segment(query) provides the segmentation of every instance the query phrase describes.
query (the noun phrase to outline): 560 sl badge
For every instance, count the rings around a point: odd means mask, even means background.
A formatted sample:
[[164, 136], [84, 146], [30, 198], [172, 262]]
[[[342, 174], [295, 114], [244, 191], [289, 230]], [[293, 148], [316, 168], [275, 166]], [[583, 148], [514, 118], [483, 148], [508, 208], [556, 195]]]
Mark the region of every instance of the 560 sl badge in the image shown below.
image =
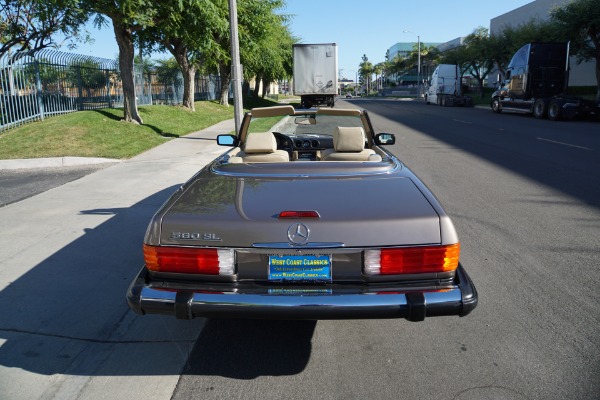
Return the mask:
[[214, 233], [210, 233], [188, 232], [172, 232], [170, 239], [183, 240], [192, 240], [215, 241], [221, 241], [223, 240]]

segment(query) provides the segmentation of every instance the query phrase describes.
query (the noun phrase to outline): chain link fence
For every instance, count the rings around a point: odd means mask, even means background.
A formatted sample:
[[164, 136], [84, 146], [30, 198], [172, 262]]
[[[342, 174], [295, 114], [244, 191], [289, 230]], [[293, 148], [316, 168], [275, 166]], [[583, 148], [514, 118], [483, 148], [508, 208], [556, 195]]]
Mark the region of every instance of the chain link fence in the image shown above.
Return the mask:
[[[0, 58], [0, 132], [19, 126], [25, 123], [55, 115], [84, 110], [104, 108], [117, 108], [123, 106], [123, 91], [117, 61], [113, 60], [61, 52], [47, 49], [32, 54], [26, 53], [17, 57], [8, 55]], [[183, 80], [180, 71], [163, 74], [144, 72], [141, 66], [135, 65], [135, 88], [138, 105], [164, 104], [169, 105], [181, 104], [183, 99]], [[196, 77], [194, 100], [215, 100], [219, 91], [220, 83], [218, 76], [198, 77]]]

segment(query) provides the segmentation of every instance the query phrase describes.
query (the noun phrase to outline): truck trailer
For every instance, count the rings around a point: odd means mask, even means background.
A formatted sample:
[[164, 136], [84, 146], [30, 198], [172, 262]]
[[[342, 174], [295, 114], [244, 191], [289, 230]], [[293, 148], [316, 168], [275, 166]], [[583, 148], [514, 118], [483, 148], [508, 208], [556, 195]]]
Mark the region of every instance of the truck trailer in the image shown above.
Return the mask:
[[492, 94], [491, 105], [492, 110], [497, 113], [508, 111], [533, 114], [537, 118], [548, 118], [552, 120], [569, 119], [579, 116], [598, 115], [600, 105], [593, 101], [567, 94], [569, 75], [569, 43], [532, 42], [525, 45], [516, 52], [510, 62], [504, 79], [499, 78], [500, 87]]
[[436, 67], [429, 82], [425, 95], [426, 104], [432, 103], [447, 107], [458, 106], [472, 106], [473, 104], [471, 96], [464, 96], [461, 81], [460, 71], [458, 65], [446, 64], [441, 64]]
[[293, 88], [294, 94], [301, 97], [301, 108], [309, 108], [319, 106], [326, 106], [333, 107], [337, 93], [338, 79], [338, 56], [336, 43], [325, 43], [323, 44], [297, 44], [293, 45]]

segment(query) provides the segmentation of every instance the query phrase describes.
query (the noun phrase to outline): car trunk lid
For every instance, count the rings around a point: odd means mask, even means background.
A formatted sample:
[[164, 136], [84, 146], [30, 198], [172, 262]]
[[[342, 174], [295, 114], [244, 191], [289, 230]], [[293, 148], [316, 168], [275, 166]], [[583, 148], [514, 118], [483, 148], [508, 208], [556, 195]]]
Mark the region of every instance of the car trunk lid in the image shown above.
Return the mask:
[[[234, 247], [240, 248], [263, 247], [267, 244], [286, 244], [297, 246], [289, 236], [290, 229], [294, 230], [297, 223], [302, 223], [308, 230], [307, 246], [322, 243], [329, 243], [347, 247], [356, 247], [437, 244], [441, 242], [439, 215], [409, 177], [376, 176], [279, 179], [264, 179], [218, 176], [197, 179], [190, 184], [171, 207], [156, 215], [161, 225], [160, 245], [176, 245]], [[281, 211], [316, 211], [320, 218], [278, 218]]]

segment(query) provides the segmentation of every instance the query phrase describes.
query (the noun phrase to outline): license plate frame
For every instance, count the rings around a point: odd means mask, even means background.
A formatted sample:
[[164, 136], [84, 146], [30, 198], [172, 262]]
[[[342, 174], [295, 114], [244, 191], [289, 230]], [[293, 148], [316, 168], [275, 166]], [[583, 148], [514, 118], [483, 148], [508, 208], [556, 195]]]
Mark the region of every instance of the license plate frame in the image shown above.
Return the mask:
[[268, 266], [268, 281], [274, 281], [311, 282], [331, 282], [332, 278], [332, 257], [329, 253], [328, 255], [269, 255]]

